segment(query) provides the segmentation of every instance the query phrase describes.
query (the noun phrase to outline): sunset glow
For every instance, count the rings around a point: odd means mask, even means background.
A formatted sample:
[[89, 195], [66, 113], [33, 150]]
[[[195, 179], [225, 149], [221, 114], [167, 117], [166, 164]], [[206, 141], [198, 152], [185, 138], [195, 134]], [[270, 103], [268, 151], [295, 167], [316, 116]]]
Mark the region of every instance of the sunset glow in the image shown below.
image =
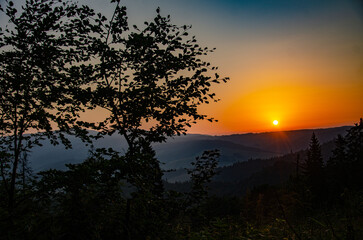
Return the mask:
[[275, 126], [278, 125], [279, 122], [276, 120], [274, 120], [273, 123]]
[[[164, 15], [170, 14], [173, 23], [192, 25], [191, 35], [195, 35], [201, 46], [216, 47], [216, 51], [206, 56], [212, 65], [219, 67], [218, 74], [230, 77], [230, 82], [211, 87], [221, 102], [200, 106], [200, 112], [218, 120], [218, 124], [203, 120], [190, 128], [189, 133], [214, 134], [228, 134], [252, 132], [262, 132], [311, 128], [322, 128], [355, 124], [363, 115], [363, 30], [362, 5], [356, 0], [341, 1], [337, 0], [323, 1], [308, 0], [304, 1], [268, 0], [226, 1], [177, 1], [161, 0], [156, 3], [152, 1], [125, 1], [131, 21], [142, 26], [139, 15], [153, 20], [155, 8], [159, 6]], [[89, 118], [99, 118], [101, 112], [86, 113]], [[283, 124], [270, 124], [276, 119], [283, 120]]]
[[[217, 29], [218, 24], [213, 25], [209, 30], [224, 32], [226, 37], [222, 39], [223, 34], [215, 35], [206, 32], [207, 26], [200, 30], [209, 36], [204, 42], [214, 41], [217, 52], [211, 55], [211, 61], [220, 67], [222, 74], [231, 77], [230, 83], [215, 88], [217, 95], [222, 99], [219, 103], [201, 107], [203, 111], [219, 120], [218, 124], [200, 123], [191, 129], [192, 133], [227, 134], [253, 132], [266, 132], [280, 130], [288, 130], [312, 128], [322, 128], [355, 124], [363, 115], [363, 82], [362, 78], [363, 68], [363, 18], [353, 1], [330, 1], [326, 3], [310, 1], [299, 4], [295, 1], [278, 1], [273, 2], [261, 1], [251, 1], [248, 6], [234, 2], [233, 7], [220, 4], [221, 11], [228, 9], [237, 15], [229, 16], [234, 22], [226, 20], [225, 28]], [[276, 119], [283, 119], [284, 124], [270, 124]], [[243, 12], [245, 14], [247, 21], [242, 21]], [[263, 2], [273, 8], [264, 7]]]

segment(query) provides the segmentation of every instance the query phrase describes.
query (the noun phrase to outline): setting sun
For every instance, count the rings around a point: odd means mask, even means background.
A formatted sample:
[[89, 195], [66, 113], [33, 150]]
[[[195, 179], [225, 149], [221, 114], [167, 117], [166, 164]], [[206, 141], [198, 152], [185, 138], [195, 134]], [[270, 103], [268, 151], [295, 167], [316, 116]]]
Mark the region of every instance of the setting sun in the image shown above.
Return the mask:
[[276, 120], [274, 120], [273, 123], [275, 126], [278, 125], [279, 122]]

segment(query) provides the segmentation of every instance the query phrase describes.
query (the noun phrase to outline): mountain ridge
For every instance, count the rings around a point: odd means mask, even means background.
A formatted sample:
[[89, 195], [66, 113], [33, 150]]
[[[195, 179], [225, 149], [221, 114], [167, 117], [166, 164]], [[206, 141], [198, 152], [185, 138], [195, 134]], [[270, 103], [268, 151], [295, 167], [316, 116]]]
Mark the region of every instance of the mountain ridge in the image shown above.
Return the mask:
[[[170, 169], [187, 168], [196, 157], [202, 154], [204, 150], [220, 149], [221, 153], [220, 162], [220, 166], [227, 166], [237, 162], [242, 162], [250, 159], [263, 158], [268, 158], [302, 150], [307, 148], [313, 131], [322, 143], [333, 140], [339, 134], [345, 135], [346, 131], [351, 127], [345, 126], [340, 127], [319, 129], [304, 129], [279, 132], [251, 133], [227, 135], [218, 136], [195, 134], [189, 134], [177, 137], [170, 138], [164, 143], [153, 144], [157, 157], [162, 164], [162, 169]], [[65, 169], [64, 164], [71, 163], [79, 163], [85, 160], [89, 155], [90, 149], [78, 139], [74, 137], [70, 137], [71, 141], [73, 145], [73, 149], [67, 150], [61, 145], [53, 146], [47, 141], [43, 142], [43, 147], [35, 147], [29, 155], [29, 159], [35, 172], [52, 168], [61, 169]], [[126, 152], [127, 148], [126, 142], [120, 135], [111, 135], [99, 140], [95, 144], [95, 148], [99, 147], [112, 148], [120, 152]]]

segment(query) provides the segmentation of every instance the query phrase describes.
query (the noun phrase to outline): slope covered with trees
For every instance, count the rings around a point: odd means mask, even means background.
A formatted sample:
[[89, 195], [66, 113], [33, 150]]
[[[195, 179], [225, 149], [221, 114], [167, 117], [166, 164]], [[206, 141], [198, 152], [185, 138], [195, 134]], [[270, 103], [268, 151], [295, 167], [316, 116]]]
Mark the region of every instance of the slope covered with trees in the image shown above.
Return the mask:
[[[330, 159], [326, 162], [322, 162], [321, 146], [316, 136], [312, 134], [309, 150], [280, 157], [264, 160], [250, 161], [219, 169], [222, 176], [216, 176], [216, 180], [209, 185], [212, 196], [199, 207], [200, 216], [197, 228], [188, 234], [193, 239], [351, 239], [361, 239], [363, 235], [363, 210], [362, 206], [363, 196], [362, 165], [363, 157], [361, 153], [363, 148], [363, 123], [362, 118], [359, 123], [350, 129], [345, 137], [337, 135]], [[188, 183], [176, 183], [165, 185], [169, 188], [181, 191], [189, 191]], [[243, 175], [252, 170], [256, 173]], [[236, 175], [240, 172], [241, 176]]]

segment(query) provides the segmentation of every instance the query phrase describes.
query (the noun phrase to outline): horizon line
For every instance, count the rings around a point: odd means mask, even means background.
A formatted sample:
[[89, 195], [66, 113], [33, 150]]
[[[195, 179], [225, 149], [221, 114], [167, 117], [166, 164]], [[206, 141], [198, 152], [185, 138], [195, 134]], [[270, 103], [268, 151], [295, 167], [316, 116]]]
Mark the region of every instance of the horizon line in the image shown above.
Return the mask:
[[349, 127], [353, 127], [354, 125], [354, 124], [352, 125], [341, 125], [328, 127], [304, 128], [293, 129], [285, 130], [268, 131], [252, 132], [254, 131], [248, 132], [244, 132], [228, 133], [216, 134], [198, 133], [186, 133], [186, 135], [199, 135], [218, 136], [225, 136], [236, 135], [255, 134], [273, 133], [286, 132], [300, 131], [313, 130], [320, 130], [336, 128]]

